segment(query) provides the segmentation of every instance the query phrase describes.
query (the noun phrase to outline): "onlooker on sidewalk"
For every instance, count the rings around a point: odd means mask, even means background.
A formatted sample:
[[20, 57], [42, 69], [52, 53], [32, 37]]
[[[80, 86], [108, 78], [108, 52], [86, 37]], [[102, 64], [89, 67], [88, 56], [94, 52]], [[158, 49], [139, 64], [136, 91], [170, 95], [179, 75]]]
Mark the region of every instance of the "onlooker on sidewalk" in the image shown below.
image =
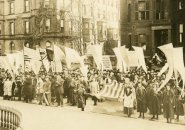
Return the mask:
[[144, 119], [144, 113], [148, 112], [147, 111], [146, 100], [146, 91], [144, 87], [144, 85], [143, 87], [141, 82], [140, 81], [137, 85], [136, 92], [137, 106], [137, 112], [141, 113], [139, 114], [139, 118], [143, 117], [142, 118]]

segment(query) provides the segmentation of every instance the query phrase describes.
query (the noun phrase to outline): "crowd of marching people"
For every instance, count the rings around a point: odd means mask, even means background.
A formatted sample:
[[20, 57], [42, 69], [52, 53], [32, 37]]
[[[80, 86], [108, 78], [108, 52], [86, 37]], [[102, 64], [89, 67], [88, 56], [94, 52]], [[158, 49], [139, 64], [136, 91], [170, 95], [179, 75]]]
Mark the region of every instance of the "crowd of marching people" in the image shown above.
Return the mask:
[[185, 95], [182, 86], [182, 81], [179, 79], [176, 80], [172, 78], [166, 85], [166, 86], [158, 91], [158, 89], [164, 80], [166, 75], [165, 73], [160, 76], [157, 75], [157, 71], [151, 70], [146, 73], [141, 69], [134, 69], [127, 73], [123, 73], [118, 70], [106, 70], [102, 71], [92, 68], [87, 72], [87, 78], [82, 75], [78, 69], [73, 71], [68, 71], [61, 73], [40, 73], [38, 76], [31, 72], [23, 74], [18, 75], [14, 77], [11, 76], [8, 71], [3, 70], [5, 69], [0, 69], [0, 93], [2, 97], [6, 100], [14, 100], [15, 96], [19, 101], [24, 101], [27, 103], [35, 101], [40, 105], [44, 104], [50, 106], [63, 106], [63, 99], [67, 97], [67, 103], [73, 106], [77, 106], [79, 108], [83, 111], [85, 110], [86, 101], [90, 96], [94, 102], [95, 107], [99, 101], [104, 100], [95, 96], [109, 83], [116, 82], [122, 84], [124, 90], [124, 94], [119, 97], [123, 103], [123, 112], [129, 116], [127, 117], [131, 117], [135, 108], [138, 113], [138, 117], [144, 119], [147, 112], [151, 114], [151, 120], [158, 120], [159, 116], [163, 114], [167, 122], [171, 123], [173, 119], [179, 120], [179, 116], [184, 116], [185, 99]]

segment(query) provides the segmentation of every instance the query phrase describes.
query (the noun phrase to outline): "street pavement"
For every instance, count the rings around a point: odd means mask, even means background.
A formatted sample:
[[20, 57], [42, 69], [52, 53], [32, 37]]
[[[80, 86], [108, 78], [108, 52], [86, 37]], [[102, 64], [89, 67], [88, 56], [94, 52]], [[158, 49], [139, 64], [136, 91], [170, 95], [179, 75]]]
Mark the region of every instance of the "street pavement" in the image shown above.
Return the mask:
[[31, 104], [15, 101], [7, 101], [1, 100], [1, 105], [15, 108], [22, 113], [22, 125], [24, 130], [124, 130], [149, 130], [147, 129], [154, 130], [163, 130], [167, 129], [169, 130], [180, 129], [184, 129], [185, 125], [183, 125], [184, 120], [182, 119], [181, 125], [173, 124], [167, 124], [161, 115], [159, 121], [152, 121], [148, 120], [151, 115], [146, 114], [146, 119], [137, 119], [138, 114], [136, 112], [131, 118], [127, 118], [122, 112], [122, 103], [106, 101], [107, 102], [98, 103], [98, 106], [93, 106], [92, 100], [88, 100], [87, 105], [84, 112], [77, 108], [78, 107], [70, 106], [65, 103], [63, 107], [51, 107], [42, 105]]

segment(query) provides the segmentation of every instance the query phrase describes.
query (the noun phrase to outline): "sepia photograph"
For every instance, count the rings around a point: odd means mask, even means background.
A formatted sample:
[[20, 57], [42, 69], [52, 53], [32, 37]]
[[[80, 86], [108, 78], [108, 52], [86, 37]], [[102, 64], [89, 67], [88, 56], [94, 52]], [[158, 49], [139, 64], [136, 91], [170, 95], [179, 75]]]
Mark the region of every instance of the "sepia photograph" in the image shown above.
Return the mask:
[[185, 129], [185, 23], [185, 0], [0, 0], [0, 130], [181, 130]]

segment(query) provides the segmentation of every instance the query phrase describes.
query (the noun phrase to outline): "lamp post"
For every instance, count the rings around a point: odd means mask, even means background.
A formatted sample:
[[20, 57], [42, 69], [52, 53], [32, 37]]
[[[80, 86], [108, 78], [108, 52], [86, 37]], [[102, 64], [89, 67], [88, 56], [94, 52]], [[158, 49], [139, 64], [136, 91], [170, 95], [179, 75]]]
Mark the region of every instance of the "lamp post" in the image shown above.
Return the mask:
[[133, 49], [132, 48], [132, 33], [127, 34], [129, 35], [129, 50]]
[[15, 44], [13, 43], [11, 43], [11, 53], [13, 53], [15, 46]]

